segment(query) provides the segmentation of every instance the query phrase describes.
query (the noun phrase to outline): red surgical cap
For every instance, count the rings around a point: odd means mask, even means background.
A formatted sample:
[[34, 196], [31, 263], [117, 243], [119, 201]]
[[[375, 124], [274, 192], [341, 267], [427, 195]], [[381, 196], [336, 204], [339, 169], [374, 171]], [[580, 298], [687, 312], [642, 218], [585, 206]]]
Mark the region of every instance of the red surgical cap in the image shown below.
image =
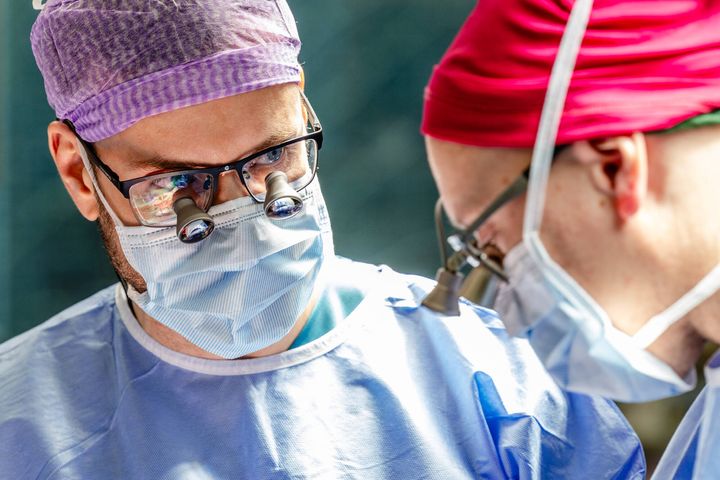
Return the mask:
[[[669, 128], [688, 118], [720, 108], [720, 1], [674, 0], [657, 2], [645, 0], [596, 0], [573, 74], [558, 134], [557, 144], [639, 131], [651, 131]], [[533, 147], [550, 73], [572, 5], [571, 0], [480, 0], [433, 73], [426, 90], [422, 130], [425, 135], [466, 145], [509, 147]]]

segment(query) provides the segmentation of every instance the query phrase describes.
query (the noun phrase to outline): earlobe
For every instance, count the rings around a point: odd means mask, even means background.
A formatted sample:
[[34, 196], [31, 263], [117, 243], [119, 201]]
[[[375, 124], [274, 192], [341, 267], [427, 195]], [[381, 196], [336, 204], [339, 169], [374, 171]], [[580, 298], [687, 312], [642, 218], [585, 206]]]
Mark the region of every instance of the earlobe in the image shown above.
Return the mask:
[[580, 141], [573, 144], [573, 155], [576, 160], [588, 166], [593, 183], [598, 190], [613, 198], [614, 208], [620, 221], [624, 222], [630, 219], [640, 208], [647, 195], [648, 169], [648, 161], [645, 135], [639, 131], [629, 136], [620, 136], [608, 138], [597, 141]]
[[62, 181], [65, 187], [79, 211], [87, 220], [94, 221], [98, 218], [99, 210], [92, 181], [83, 164], [78, 148], [76, 136], [67, 125], [59, 121], [54, 121], [48, 127], [48, 143], [51, 155], [55, 163]]
[[638, 211], [647, 194], [648, 172], [648, 163], [646, 142], [644, 134], [637, 132], [629, 137], [619, 137], [617, 141], [617, 149], [621, 158], [620, 167], [616, 175], [616, 209], [620, 218], [624, 221], [628, 219]]

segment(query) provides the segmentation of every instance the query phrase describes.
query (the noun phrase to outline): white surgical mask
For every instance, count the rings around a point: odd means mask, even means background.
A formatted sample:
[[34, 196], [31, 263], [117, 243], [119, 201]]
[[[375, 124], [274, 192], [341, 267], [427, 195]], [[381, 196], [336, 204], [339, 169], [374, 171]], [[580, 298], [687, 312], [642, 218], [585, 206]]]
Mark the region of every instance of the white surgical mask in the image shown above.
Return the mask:
[[128, 296], [151, 317], [175, 331], [200, 348], [224, 358], [238, 358], [276, 343], [288, 333], [309, 303], [324, 261], [334, 255], [330, 222], [317, 178], [300, 193], [304, 200], [304, 210], [295, 217], [279, 221], [270, 220], [264, 213], [262, 204], [255, 203], [250, 197], [242, 197], [210, 208], [209, 212], [215, 223], [215, 232], [203, 241], [191, 244], [182, 243], [176, 236], [175, 227], [161, 228], [123, 225], [108, 204], [99, 188], [84, 151], [80, 146], [86, 168], [90, 173], [101, 201], [113, 219], [122, 249], [129, 263], [145, 280], [148, 291], [140, 293], [128, 286]]
[[570, 390], [606, 396], [621, 401], [645, 401], [666, 397], [689, 390], [695, 384], [695, 372], [691, 371], [685, 379], [681, 379], [669, 366], [645, 350], [652, 343], [671, 326], [720, 288], [720, 265], [711, 271], [698, 285], [667, 309], [649, 320], [640, 331], [631, 337], [615, 328], [606, 313], [549, 255], [540, 238], [546, 190], [558, 128], [570, 80], [592, 6], [592, 0], [577, 0], [574, 5], [552, 72], [534, 148], [526, 201], [522, 244], [510, 251], [504, 263], [509, 271], [510, 283], [502, 287], [495, 306], [511, 333], [526, 336], [551, 375], [562, 386]]

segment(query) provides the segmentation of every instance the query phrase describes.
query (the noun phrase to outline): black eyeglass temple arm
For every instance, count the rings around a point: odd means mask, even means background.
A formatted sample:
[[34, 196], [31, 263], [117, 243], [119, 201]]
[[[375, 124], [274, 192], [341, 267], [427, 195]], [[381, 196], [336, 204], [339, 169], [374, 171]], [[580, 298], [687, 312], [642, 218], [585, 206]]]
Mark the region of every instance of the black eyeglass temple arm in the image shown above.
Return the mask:
[[527, 188], [529, 171], [529, 167], [523, 171], [521, 175], [496, 198], [487, 209], [480, 214], [473, 223], [462, 232], [462, 237], [464, 241], [470, 240], [478, 228], [496, 211], [506, 203], [525, 192]]

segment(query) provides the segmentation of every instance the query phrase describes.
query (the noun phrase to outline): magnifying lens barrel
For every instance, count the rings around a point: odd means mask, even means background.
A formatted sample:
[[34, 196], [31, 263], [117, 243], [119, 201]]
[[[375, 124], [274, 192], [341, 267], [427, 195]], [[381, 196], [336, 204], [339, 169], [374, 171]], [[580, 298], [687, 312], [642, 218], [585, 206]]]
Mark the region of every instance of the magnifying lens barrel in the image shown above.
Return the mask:
[[215, 225], [213, 219], [209, 214], [198, 207], [193, 199], [189, 197], [182, 197], [174, 201], [173, 208], [177, 217], [177, 225], [176, 230], [179, 240], [185, 243], [196, 243], [208, 237], [214, 229]]
[[289, 185], [287, 176], [284, 172], [276, 171], [269, 174], [265, 179], [266, 189], [266, 194], [264, 202], [264, 210], [268, 218], [275, 220], [283, 220], [297, 215], [303, 209], [303, 201], [298, 192]]
[[[274, 220], [280, 220], [290, 218], [298, 214], [303, 209], [303, 201], [299, 194], [289, 185], [286, 173], [279, 171], [269, 173], [265, 180], [266, 186], [266, 197], [264, 203], [264, 210], [267, 216]], [[199, 208], [191, 197], [181, 197], [174, 201], [173, 208], [177, 217], [177, 223], [176, 230], [179, 240], [185, 243], [196, 243], [208, 237], [214, 229], [215, 225], [211, 215]]]
[[477, 267], [476, 267], [469, 273], [460, 290], [459, 295], [474, 303], [479, 304], [485, 299], [493, 276], [492, 272], [482, 265]]
[[448, 315], [459, 315], [459, 292], [464, 278], [462, 274], [452, 272], [444, 268], [440, 268], [437, 272], [436, 278], [437, 284], [423, 301], [422, 305], [436, 312]]

